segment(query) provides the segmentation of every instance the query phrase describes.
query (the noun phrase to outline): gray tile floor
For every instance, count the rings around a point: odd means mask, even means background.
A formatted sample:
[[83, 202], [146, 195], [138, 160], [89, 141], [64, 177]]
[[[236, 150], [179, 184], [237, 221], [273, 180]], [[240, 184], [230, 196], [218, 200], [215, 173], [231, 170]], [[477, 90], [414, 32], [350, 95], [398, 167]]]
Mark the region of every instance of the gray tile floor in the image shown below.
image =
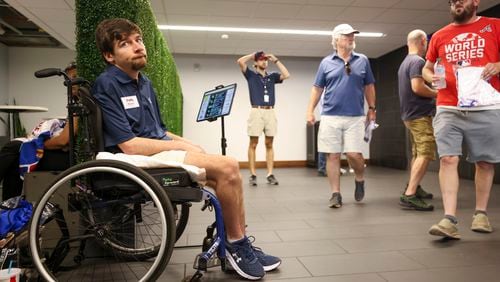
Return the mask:
[[[462, 180], [459, 198], [459, 230], [462, 236], [461, 241], [443, 241], [427, 234], [428, 228], [442, 218], [443, 210], [436, 173], [428, 173], [422, 184], [424, 188], [435, 194], [435, 199], [431, 201], [436, 207], [435, 212], [421, 212], [400, 210], [397, 200], [408, 178], [405, 171], [368, 166], [366, 175], [367, 189], [365, 200], [359, 204], [354, 201], [353, 193], [354, 179], [352, 174], [341, 177], [344, 206], [340, 209], [329, 209], [327, 205], [330, 194], [326, 178], [316, 176], [315, 170], [306, 168], [288, 169], [278, 169], [274, 172], [280, 182], [280, 186], [270, 186], [265, 183], [265, 171], [259, 171], [259, 184], [256, 188], [245, 185], [245, 193], [248, 233], [256, 237], [255, 245], [261, 247], [268, 253], [279, 256], [284, 260], [280, 270], [266, 274], [265, 281], [282, 281], [311, 282], [334, 281], [350, 282], [391, 281], [437, 281], [441, 282], [474, 281], [500, 281], [500, 231], [489, 234], [478, 234], [470, 231], [471, 218], [474, 208], [474, 187], [472, 181]], [[201, 251], [196, 248], [177, 248], [160, 281], [179, 281], [194, 273], [192, 266], [195, 255]], [[205, 232], [205, 228], [213, 219], [213, 213], [199, 211], [200, 206], [196, 204], [191, 210], [190, 222], [184, 235], [176, 246], [200, 244]], [[492, 191], [489, 210], [490, 221], [494, 227], [500, 228], [500, 187], [495, 185]], [[204, 276], [203, 281], [238, 281], [236, 274], [225, 274], [218, 268], [212, 268]], [[246, 182], [249, 173], [245, 169], [242, 174]]]

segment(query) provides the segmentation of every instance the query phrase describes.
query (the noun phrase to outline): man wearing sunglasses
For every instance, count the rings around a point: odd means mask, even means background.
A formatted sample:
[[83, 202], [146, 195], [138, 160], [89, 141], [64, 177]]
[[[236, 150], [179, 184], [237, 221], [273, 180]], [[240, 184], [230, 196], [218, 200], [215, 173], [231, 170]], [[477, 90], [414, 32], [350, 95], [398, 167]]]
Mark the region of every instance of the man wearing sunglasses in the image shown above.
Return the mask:
[[[499, 73], [500, 69], [500, 20], [496, 18], [479, 17], [476, 13], [481, 0], [467, 0], [457, 1], [451, 0], [449, 4], [453, 22], [438, 31], [432, 36], [426, 56], [427, 61], [423, 70], [424, 79], [430, 82], [437, 82], [440, 78], [434, 74], [433, 65], [439, 58], [445, 67], [446, 88], [439, 89], [437, 97], [437, 112], [433, 122], [440, 163], [439, 179], [443, 198], [444, 210], [444, 218], [438, 223], [432, 226], [429, 231], [430, 235], [459, 239], [456, 214], [458, 189], [459, 185], [458, 166], [462, 150], [462, 144], [464, 140], [467, 148], [467, 160], [475, 164], [475, 176], [476, 204], [471, 227], [471, 231], [489, 233], [493, 230], [489, 222], [486, 211], [494, 174], [494, 164], [500, 162], [500, 125], [498, 121], [500, 116], [500, 103], [484, 103], [469, 104], [466, 108], [459, 101], [459, 89], [462, 97], [466, 97], [470, 92], [461, 91], [464, 85], [474, 82], [483, 89], [490, 89], [494, 95], [499, 95], [500, 85]], [[456, 73], [467, 71], [477, 70], [469, 67], [478, 67], [478, 74], [474, 77], [469, 74], [457, 81]]]
[[[364, 160], [362, 151], [365, 146], [363, 139], [364, 134], [365, 122], [375, 120], [376, 116], [374, 78], [368, 58], [362, 54], [354, 52], [355, 46], [355, 34], [360, 33], [347, 24], [340, 24], [333, 29], [332, 42], [334, 53], [326, 57], [321, 61], [311, 93], [311, 97], [307, 111], [307, 121], [311, 124], [315, 123], [314, 110], [323, 94], [324, 100], [320, 126], [318, 134], [318, 151], [327, 153], [327, 173], [332, 193], [329, 203], [329, 208], [340, 208], [342, 204], [342, 197], [340, 193], [340, 155], [345, 153], [349, 162], [355, 173], [355, 190], [354, 197], [356, 201], [361, 201], [364, 197], [365, 190], [364, 173]], [[365, 98], [368, 105], [368, 113], [365, 118], [364, 102]]]

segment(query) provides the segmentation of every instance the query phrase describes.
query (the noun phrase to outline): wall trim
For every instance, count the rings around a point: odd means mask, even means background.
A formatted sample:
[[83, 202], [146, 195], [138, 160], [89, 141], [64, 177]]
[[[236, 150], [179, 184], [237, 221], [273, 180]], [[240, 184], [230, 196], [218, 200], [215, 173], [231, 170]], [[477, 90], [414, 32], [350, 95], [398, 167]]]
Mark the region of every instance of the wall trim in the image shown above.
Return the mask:
[[[291, 160], [289, 161], [274, 161], [274, 167], [277, 168], [291, 168], [302, 167], [306, 167], [307, 161], [305, 160]], [[266, 162], [264, 161], [257, 161], [256, 164], [256, 168], [266, 168]], [[239, 164], [240, 168], [245, 169], [249, 168], [249, 163], [247, 162], [239, 162]]]
[[[306, 160], [289, 160], [287, 161], [274, 161], [274, 168], [295, 168], [308, 167], [307, 162]], [[266, 168], [266, 162], [264, 161], [257, 161], [256, 164], [256, 168]], [[239, 162], [239, 165], [241, 169], [247, 169], [250, 167], [249, 166], [248, 162]], [[348, 166], [347, 160], [342, 158], [341, 162], [341, 166]], [[369, 159], [365, 159], [365, 164], [369, 165]]]

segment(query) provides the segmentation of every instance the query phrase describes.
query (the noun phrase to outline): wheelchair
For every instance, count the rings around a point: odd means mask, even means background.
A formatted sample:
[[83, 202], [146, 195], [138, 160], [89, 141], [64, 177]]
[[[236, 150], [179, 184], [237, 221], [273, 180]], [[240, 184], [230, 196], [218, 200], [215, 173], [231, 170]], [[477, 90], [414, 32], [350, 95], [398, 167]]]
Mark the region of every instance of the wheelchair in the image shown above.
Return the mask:
[[[32, 266], [38, 271], [38, 280], [51, 281], [66, 281], [76, 279], [86, 281], [110, 280], [115, 281], [156, 281], [162, 273], [170, 260], [175, 243], [182, 234], [187, 224], [191, 202], [204, 202], [203, 209], [215, 210], [215, 222], [208, 226], [201, 253], [196, 257], [194, 266], [197, 271], [190, 281], [198, 281], [209, 266], [219, 265], [226, 271], [225, 254], [225, 238], [221, 207], [214, 194], [190, 179], [188, 173], [180, 168], [143, 169], [121, 161], [105, 160], [95, 160], [95, 155], [104, 149], [102, 134], [102, 118], [100, 108], [90, 93], [88, 82], [81, 78], [70, 79], [61, 69], [50, 68], [35, 72], [36, 77], [64, 76], [68, 99], [68, 119], [70, 132], [74, 132], [74, 118], [78, 119], [78, 139], [70, 135], [69, 149], [70, 155], [70, 168], [59, 173], [35, 205], [28, 229], [29, 248]], [[73, 85], [79, 85], [78, 98], [72, 95]], [[37, 188], [25, 187], [25, 190]]]

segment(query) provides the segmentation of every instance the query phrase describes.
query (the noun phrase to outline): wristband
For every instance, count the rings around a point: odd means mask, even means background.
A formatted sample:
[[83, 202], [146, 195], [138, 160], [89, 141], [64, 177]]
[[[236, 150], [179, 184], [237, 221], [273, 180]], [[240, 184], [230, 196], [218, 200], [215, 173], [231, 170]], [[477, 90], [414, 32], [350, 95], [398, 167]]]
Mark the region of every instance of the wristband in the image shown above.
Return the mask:
[[376, 111], [376, 107], [374, 106], [369, 106], [368, 109], [371, 110]]
[[274, 61], [274, 63], [276, 64], [280, 61], [278, 60]]

